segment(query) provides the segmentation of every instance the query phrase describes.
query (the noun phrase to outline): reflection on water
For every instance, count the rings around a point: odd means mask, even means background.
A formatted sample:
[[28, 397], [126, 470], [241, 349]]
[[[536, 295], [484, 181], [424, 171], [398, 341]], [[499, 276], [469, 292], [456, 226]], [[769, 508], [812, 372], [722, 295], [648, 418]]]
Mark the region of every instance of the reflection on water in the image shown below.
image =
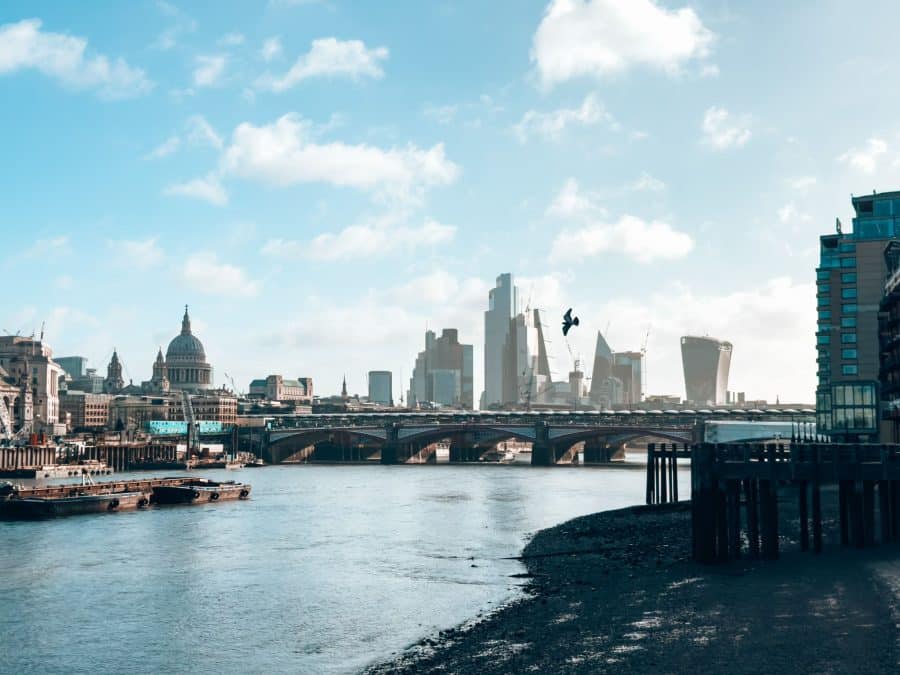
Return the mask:
[[553, 469], [507, 466], [325, 466], [305, 465], [204, 473], [253, 483], [251, 501], [45, 521], [0, 523], [0, 672], [299, 672], [351, 672], [402, 649], [427, 633], [459, 623], [513, 596], [520, 564], [502, 557], [518, 555], [529, 533], [578, 515], [643, 501], [644, 472], [596, 468]]

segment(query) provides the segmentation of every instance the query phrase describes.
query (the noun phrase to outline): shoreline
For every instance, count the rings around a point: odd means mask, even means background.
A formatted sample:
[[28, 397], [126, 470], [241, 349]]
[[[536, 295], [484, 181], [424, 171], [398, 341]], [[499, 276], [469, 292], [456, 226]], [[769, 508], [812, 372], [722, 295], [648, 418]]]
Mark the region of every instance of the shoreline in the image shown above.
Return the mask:
[[[415, 643], [391, 661], [369, 665], [365, 673], [504, 673], [513, 672], [616, 673], [716, 671], [743, 673], [794, 671], [805, 672], [897, 672], [900, 659], [900, 547], [894, 543], [861, 550], [840, 547], [833, 517], [824, 522], [825, 551], [820, 555], [799, 552], [799, 524], [793, 492], [785, 488], [780, 496], [782, 555], [778, 562], [743, 559], [724, 565], [704, 566], [690, 561], [690, 503], [660, 506], [637, 506], [583, 516], [537, 532], [517, 558], [526, 565], [524, 594], [503, 606]], [[834, 514], [835, 490], [823, 490], [823, 507], [828, 515]]]

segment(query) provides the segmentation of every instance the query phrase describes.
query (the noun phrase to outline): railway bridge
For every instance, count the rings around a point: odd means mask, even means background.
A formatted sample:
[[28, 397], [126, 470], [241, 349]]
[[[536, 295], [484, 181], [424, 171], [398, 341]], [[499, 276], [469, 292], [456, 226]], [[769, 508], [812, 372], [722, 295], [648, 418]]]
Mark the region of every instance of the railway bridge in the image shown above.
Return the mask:
[[727, 418], [729, 424], [742, 421], [752, 429], [747, 438], [773, 437], [772, 428], [791, 429], [810, 422], [812, 411], [773, 412], [755, 411], [742, 417], [727, 413], [684, 411], [646, 411], [558, 412], [548, 413], [518, 412], [412, 413], [297, 416], [290, 419], [268, 419], [262, 428], [245, 432], [251, 449], [269, 463], [316, 461], [379, 461], [383, 464], [435, 462], [438, 444], [449, 444], [449, 461], [453, 463], [478, 461], [497, 452], [497, 446], [506, 441], [515, 441], [531, 447], [531, 464], [541, 466], [578, 462], [579, 451], [585, 464], [605, 463], [623, 457], [625, 443], [643, 438], [673, 443], [687, 444], [705, 441], [708, 424]]

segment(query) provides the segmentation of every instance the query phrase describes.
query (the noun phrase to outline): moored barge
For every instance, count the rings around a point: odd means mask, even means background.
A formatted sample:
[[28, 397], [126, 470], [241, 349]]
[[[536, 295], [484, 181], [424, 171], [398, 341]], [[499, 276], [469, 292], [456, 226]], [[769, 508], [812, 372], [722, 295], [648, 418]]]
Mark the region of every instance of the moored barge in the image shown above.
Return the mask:
[[185, 504], [223, 501], [249, 498], [251, 486], [233, 481], [214, 481], [206, 479], [192, 479], [179, 484], [156, 485], [153, 489], [152, 501], [157, 504]]
[[11, 519], [47, 518], [94, 513], [103, 513], [137, 509], [149, 506], [149, 496], [143, 492], [111, 492], [102, 494], [83, 494], [66, 497], [27, 497], [23, 498], [11, 497], [0, 501], [0, 517]]

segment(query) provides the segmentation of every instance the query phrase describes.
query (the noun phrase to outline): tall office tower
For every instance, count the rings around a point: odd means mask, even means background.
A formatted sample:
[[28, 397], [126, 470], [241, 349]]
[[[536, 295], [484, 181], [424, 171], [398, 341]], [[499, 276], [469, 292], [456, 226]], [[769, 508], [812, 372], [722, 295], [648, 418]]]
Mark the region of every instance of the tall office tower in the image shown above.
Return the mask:
[[509, 406], [519, 406], [537, 402], [542, 394], [549, 389], [551, 378], [551, 374], [539, 309], [529, 310], [510, 319], [510, 328], [504, 348], [502, 404]]
[[85, 377], [87, 360], [85, 357], [77, 356], [70, 356], [68, 357], [62, 357], [54, 359], [56, 362], [73, 380]]
[[685, 336], [681, 338], [681, 347], [687, 402], [700, 405], [722, 405], [726, 403], [728, 379], [732, 349], [732, 343], [708, 337]]
[[643, 399], [642, 383], [643, 371], [643, 356], [641, 352], [630, 351], [626, 352], [617, 352], [613, 354], [613, 376], [622, 381], [622, 403], [629, 405], [635, 405], [641, 403]]
[[368, 398], [370, 402], [377, 403], [389, 406], [393, 406], [392, 389], [392, 373], [389, 371], [369, 371], [368, 376]]
[[430, 402], [446, 406], [472, 409], [474, 404], [473, 377], [473, 346], [459, 343], [457, 329], [443, 329], [441, 336], [437, 339], [433, 331], [426, 331], [426, 349], [418, 354], [411, 378], [407, 397], [409, 405]]
[[489, 308], [484, 314], [485, 328], [484, 371], [485, 375], [483, 404], [487, 407], [501, 405], [504, 401], [504, 351], [510, 329], [510, 323], [517, 311], [517, 291], [511, 274], [505, 273], [497, 277], [496, 287], [489, 292]]
[[613, 400], [613, 392], [610, 388], [609, 378], [612, 378], [613, 358], [612, 351], [601, 332], [598, 331], [595, 349], [590, 392], [590, 401], [605, 408], [622, 402]]
[[896, 241], [897, 223], [900, 218], [900, 192], [887, 192], [851, 198], [855, 214], [852, 223], [852, 232], [843, 232], [838, 220], [837, 233], [820, 236], [820, 262], [816, 271], [818, 320], [816, 333], [818, 373], [816, 396], [817, 430], [831, 437], [836, 442], [875, 441], [879, 432], [879, 350], [878, 317], [879, 305], [884, 295], [887, 270], [885, 251], [891, 242]]

